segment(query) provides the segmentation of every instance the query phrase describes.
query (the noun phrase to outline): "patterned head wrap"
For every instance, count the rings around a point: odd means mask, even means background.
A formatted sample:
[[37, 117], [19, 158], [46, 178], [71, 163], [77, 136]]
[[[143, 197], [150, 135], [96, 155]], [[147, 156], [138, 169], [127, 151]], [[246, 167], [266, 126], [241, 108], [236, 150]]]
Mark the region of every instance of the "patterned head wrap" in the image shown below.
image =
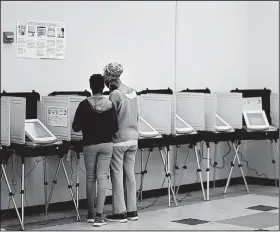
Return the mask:
[[121, 75], [123, 71], [123, 67], [119, 64], [115, 62], [113, 63], [109, 63], [103, 70], [104, 72], [103, 77], [104, 75], [104, 80], [107, 82], [109, 82], [113, 80], [118, 80]]

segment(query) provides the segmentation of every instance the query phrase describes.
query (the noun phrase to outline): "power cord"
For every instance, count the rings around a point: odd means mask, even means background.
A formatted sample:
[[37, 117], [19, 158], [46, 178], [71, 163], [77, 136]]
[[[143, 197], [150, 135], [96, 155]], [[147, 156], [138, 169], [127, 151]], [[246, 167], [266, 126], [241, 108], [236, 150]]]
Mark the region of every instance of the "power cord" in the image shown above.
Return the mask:
[[[179, 199], [177, 197], [177, 201], [180, 202], [188, 197], [193, 191], [189, 191], [191, 192], [187, 192], [185, 196], [183, 198]], [[197, 179], [196, 180], [195, 184], [197, 184], [199, 179], [198, 174], [198, 172], [196, 172]], [[203, 155], [202, 157], [200, 153], [199, 152], [200, 156], [200, 160], [199, 163], [201, 164], [203, 157]]]
[[[145, 209], [146, 209], [152, 206], [156, 203], [160, 196], [158, 194], [158, 196], [154, 201], [153, 203], [149, 205], [142, 208], [138, 208], [138, 204], [137, 206], [137, 210], [139, 211]], [[162, 184], [160, 190], [162, 189], [166, 179], [166, 176], [165, 176]]]
[[246, 163], [247, 168], [250, 170], [255, 172], [258, 177], [261, 177], [262, 176], [268, 179], [268, 176], [267, 175], [262, 173], [263, 174], [258, 174], [257, 170], [253, 168], [249, 167], [249, 165], [248, 161], [243, 159], [243, 154], [241, 152], [237, 152], [241, 155], [241, 160]]
[[[229, 147], [229, 151], [223, 156], [222, 155], [223, 165], [221, 167], [217, 166], [216, 167], [216, 168], [221, 169], [223, 169], [225, 165], [225, 157], [229, 155], [232, 149], [228, 141], [227, 142], [227, 143]], [[203, 156], [203, 147], [204, 141], [201, 146], [202, 148], [201, 147], [202, 151], [200, 152], [199, 150], [199, 152], [202, 157], [202, 158], [206, 160], [208, 158], [204, 157]], [[212, 161], [212, 160], [210, 157], [210, 166], [214, 168], [215, 168], [215, 163], [213, 166]]]

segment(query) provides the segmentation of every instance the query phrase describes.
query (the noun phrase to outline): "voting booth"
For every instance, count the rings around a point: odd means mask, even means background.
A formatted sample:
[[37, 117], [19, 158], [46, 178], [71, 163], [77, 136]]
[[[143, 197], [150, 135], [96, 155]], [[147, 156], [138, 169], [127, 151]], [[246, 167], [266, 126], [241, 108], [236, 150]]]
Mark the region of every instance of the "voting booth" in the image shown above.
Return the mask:
[[[189, 147], [180, 176], [178, 183], [175, 178], [175, 184], [177, 187], [176, 191], [176, 195], [178, 194], [180, 187], [183, 174], [188, 161], [189, 155], [192, 149], [195, 154], [197, 165], [197, 170], [200, 180], [203, 197], [205, 201], [205, 195], [202, 176], [201, 171], [198, 155], [196, 143], [196, 139], [197, 131], [205, 131], [204, 102], [204, 94], [196, 92], [176, 92], [176, 114], [175, 112], [176, 119], [175, 130], [176, 128], [176, 136], [182, 137], [182, 138]], [[180, 145], [175, 145], [177, 146], [176, 157], [175, 157], [177, 163], [177, 157], [180, 147]], [[178, 163], [175, 164], [175, 169], [179, 169]]]
[[[12, 155], [13, 151], [10, 147], [11, 143], [25, 144], [25, 129], [24, 125], [25, 115], [25, 99], [17, 97], [7, 97], [1, 96], [1, 148], [0, 153], [1, 157], [1, 181], [3, 177], [4, 177], [8, 190], [9, 197], [11, 197], [12, 202], [22, 229], [24, 228], [22, 217], [19, 212], [14, 198], [14, 194], [12, 191], [6, 172], [6, 167], [9, 157]], [[23, 194], [21, 200], [23, 203]]]
[[[143, 90], [138, 97], [139, 121], [139, 127], [140, 137], [139, 144], [142, 144], [140, 140], [148, 140], [152, 142], [148, 145], [149, 151], [144, 170], [143, 169], [143, 154], [145, 147], [140, 147], [141, 151], [141, 185], [140, 190], [138, 196], [142, 195], [142, 191], [144, 179], [144, 174], [147, 173], [147, 168], [149, 161], [151, 153], [155, 147], [159, 148], [165, 174], [168, 182], [169, 207], [171, 203], [171, 194], [177, 207], [177, 201], [175, 196], [175, 192], [172, 185], [170, 169], [169, 160], [169, 146], [161, 142], [166, 140], [161, 137], [169, 136], [174, 133], [175, 118], [174, 115], [174, 103], [173, 98], [172, 91], [164, 90]], [[166, 146], [166, 150], [162, 148]]]
[[[77, 108], [80, 102], [84, 100], [88, 96], [83, 96], [73, 95], [77, 92], [69, 92], [69, 96], [66, 91], [61, 94], [61, 92], [54, 92], [48, 96], [43, 96], [42, 101], [38, 103], [38, 115], [41, 119], [43, 123], [52, 133], [56, 138], [70, 145], [69, 149], [75, 151], [77, 159], [76, 162], [76, 200], [74, 197], [74, 193], [71, 187], [69, 189], [77, 214], [77, 220], [80, 221], [80, 216], [78, 211], [79, 205], [79, 179], [80, 157], [80, 147], [79, 145], [79, 149], [75, 149], [76, 141], [80, 146], [79, 142], [83, 140], [82, 132], [74, 132], [72, 129], [72, 125]], [[52, 184], [51, 190], [49, 195], [47, 204], [48, 206], [50, 202], [57, 182], [57, 177], [61, 166], [61, 164], [68, 184], [68, 187], [71, 186], [69, 180], [68, 175], [65, 168], [64, 161], [65, 157], [61, 154], [59, 161], [54, 177]], [[87, 92], [84, 93], [87, 95]]]
[[[273, 142], [275, 145], [276, 150], [279, 155], [277, 143], [276, 143], [279, 137], [276, 126], [271, 126], [272, 118], [272, 114], [271, 110], [274, 108], [274, 118], [277, 115], [278, 103], [276, 108], [276, 102], [274, 106], [270, 103], [278, 97], [271, 96], [271, 90], [265, 89], [256, 89], [232, 90], [231, 93], [242, 94], [242, 106], [243, 124], [244, 128], [237, 133], [237, 144], [233, 144], [234, 146], [235, 155], [232, 164], [229, 175], [224, 192], [226, 193], [232, 173], [233, 168], [236, 160], [238, 161], [238, 165], [244, 180], [247, 191], [249, 194], [249, 189], [246, 182], [238, 153], [239, 148], [242, 140], [250, 140], [252, 141], [267, 140], [271, 142], [271, 154], [273, 167], [274, 171], [276, 191], [278, 192], [276, 170], [276, 166], [275, 159], [273, 153]], [[279, 121], [279, 119], [276, 120]]]

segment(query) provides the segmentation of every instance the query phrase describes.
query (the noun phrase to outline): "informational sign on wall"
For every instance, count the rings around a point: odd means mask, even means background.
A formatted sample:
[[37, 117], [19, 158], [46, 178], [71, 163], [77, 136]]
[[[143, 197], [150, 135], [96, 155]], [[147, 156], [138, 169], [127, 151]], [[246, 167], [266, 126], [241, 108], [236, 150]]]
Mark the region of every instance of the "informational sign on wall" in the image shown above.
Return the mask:
[[31, 58], [54, 59], [65, 59], [65, 24], [63, 23], [48, 22], [40, 21], [34, 21], [28, 20], [23, 22], [17, 21], [17, 57]]
[[262, 98], [260, 97], [254, 97], [250, 98], [243, 98], [243, 110], [262, 110]]
[[54, 107], [51, 106], [47, 107], [47, 124], [48, 126], [59, 127], [67, 127], [68, 119], [68, 108], [66, 107]]

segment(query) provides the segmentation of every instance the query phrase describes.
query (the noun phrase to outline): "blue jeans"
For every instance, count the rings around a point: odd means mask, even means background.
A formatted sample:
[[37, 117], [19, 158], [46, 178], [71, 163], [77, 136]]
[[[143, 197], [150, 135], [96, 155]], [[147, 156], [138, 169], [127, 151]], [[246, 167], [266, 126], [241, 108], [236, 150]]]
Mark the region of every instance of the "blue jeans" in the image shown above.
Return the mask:
[[112, 198], [113, 214], [121, 214], [121, 213], [137, 211], [136, 192], [136, 182], [134, 169], [135, 161], [135, 156], [137, 151], [138, 145], [131, 146], [113, 146], [113, 153], [111, 163], [111, 169], [112, 193]]
[[[107, 180], [109, 173], [109, 168], [112, 156], [113, 147], [111, 143], [105, 143], [101, 144], [88, 146], [84, 146], [83, 151], [84, 155], [84, 159], [86, 171], [86, 190], [88, 210], [89, 215], [94, 213], [94, 200], [96, 195], [97, 201], [97, 206], [96, 213], [103, 214], [104, 205], [106, 197], [106, 192]], [[97, 184], [97, 197], [96, 194], [96, 182]]]

